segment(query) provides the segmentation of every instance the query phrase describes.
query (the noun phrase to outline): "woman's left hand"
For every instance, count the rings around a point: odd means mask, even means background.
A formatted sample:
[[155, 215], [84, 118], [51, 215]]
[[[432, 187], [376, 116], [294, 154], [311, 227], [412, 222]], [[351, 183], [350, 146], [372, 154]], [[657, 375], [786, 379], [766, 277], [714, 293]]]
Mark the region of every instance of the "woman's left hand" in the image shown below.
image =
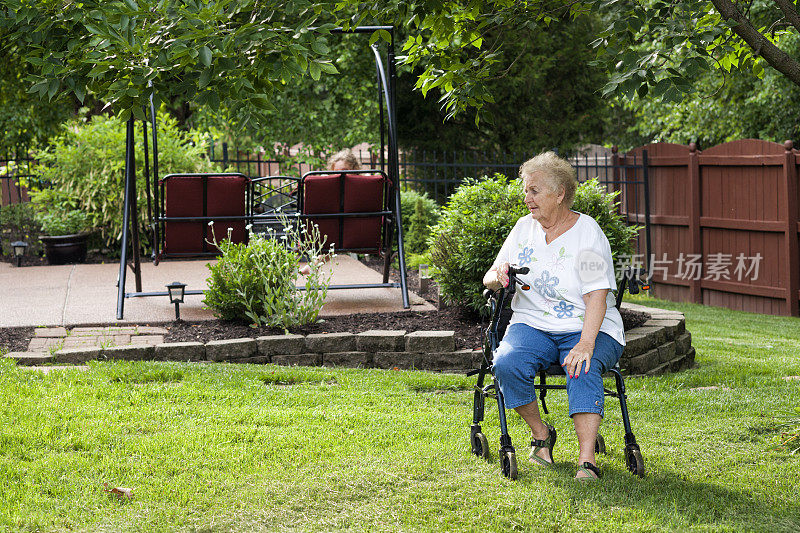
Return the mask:
[[582, 340], [580, 340], [572, 349], [566, 357], [562, 365], [569, 376], [577, 378], [584, 367], [584, 373], [588, 373], [590, 366], [592, 357], [594, 350], [594, 343]]

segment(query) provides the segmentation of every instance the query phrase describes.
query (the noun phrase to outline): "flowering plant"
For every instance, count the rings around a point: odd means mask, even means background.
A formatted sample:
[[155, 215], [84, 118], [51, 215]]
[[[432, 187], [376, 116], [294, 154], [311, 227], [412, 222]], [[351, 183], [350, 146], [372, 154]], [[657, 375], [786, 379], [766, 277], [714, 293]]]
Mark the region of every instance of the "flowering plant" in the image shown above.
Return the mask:
[[[214, 310], [216, 316], [228, 320], [246, 320], [254, 327], [266, 326], [287, 328], [314, 322], [317, 318], [327, 293], [332, 271], [326, 259], [334, 254], [332, 245], [328, 253], [324, 253], [324, 240], [315, 224], [293, 225], [284, 215], [282, 232], [254, 233], [249, 225], [250, 238], [248, 243], [234, 243], [230, 239], [232, 229], [228, 228], [228, 237], [218, 243], [212, 227], [213, 243], [222, 253], [217, 263], [208, 265], [211, 274], [203, 303]], [[299, 264], [304, 257], [308, 259], [304, 287], [298, 288], [296, 284], [300, 273]]]

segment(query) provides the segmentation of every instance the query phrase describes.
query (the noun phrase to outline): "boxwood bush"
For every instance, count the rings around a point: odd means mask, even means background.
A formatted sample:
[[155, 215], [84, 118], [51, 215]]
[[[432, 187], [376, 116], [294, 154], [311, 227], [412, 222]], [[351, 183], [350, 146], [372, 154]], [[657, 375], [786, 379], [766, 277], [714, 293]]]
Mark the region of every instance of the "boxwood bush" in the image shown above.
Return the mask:
[[440, 221], [432, 230], [429, 240], [431, 263], [431, 274], [438, 284], [441, 298], [447, 303], [460, 305], [482, 313], [485, 308], [485, 301], [482, 297], [482, 278], [499, 252], [502, 244], [518, 219], [526, 214], [521, 187], [518, 180], [496, 174], [483, 180], [467, 179], [458, 188], [443, 209]]
[[[486, 312], [482, 281], [506, 238], [518, 219], [528, 213], [519, 180], [497, 174], [482, 180], [467, 179], [450, 198], [428, 240], [433, 276], [439, 286], [440, 295], [446, 303], [459, 305], [481, 313]], [[572, 209], [595, 218], [609, 239], [614, 258], [633, 251], [632, 241], [638, 228], [628, 226], [616, 211], [616, 193], [609, 193], [594, 179], [583, 183], [578, 187]]]

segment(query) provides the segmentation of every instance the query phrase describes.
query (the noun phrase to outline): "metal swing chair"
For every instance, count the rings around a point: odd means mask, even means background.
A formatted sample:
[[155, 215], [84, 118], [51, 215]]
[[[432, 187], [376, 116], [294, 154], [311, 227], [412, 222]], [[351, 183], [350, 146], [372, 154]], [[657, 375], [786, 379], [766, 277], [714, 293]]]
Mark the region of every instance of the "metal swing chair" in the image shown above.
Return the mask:
[[[410, 308], [407, 281], [399, 188], [399, 165], [396, 120], [396, 75], [394, 45], [394, 30], [392, 26], [365, 26], [345, 30], [338, 28], [329, 31], [334, 34], [363, 34], [385, 29], [391, 36], [386, 59], [388, 70], [376, 45], [372, 45], [377, 74], [381, 140], [380, 169], [342, 172], [308, 172], [301, 178], [278, 176], [252, 178], [239, 173], [171, 174], [159, 180], [156, 116], [152, 95], [150, 101], [149, 120], [143, 121], [144, 153], [144, 172], [153, 262], [156, 266], [162, 259], [215, 256], [219, 252], [208, 244], [212, 237], [208, 222], [213, 221], [231, 228], [231, 239], [235, 242], [247, 242], [247, 224], [257, 231], [268, 231], [287, 217], [299, 225], [311, 221], [318, 225], [337, 251], [381, 254], [384, 258], [383, 282], [370, 284], [332, 285], [328, 289], [400, 288], [404, 309]], [[168, 291], [142, 292], [134, 147], [135, 123], [132, 117], [127, 121], [123, 223], [117, 306], [117, 320], [123, 319], [125, 298], [168, 296]], [[400, 273], [400, 283], [390, 283], [388, 278], [395, 235]], [[153, 149], [152, 195], [147, 128], [150, 123]], [[133, 270], [136, 291], [125, 292], [127, 268]], [[201, 295], [203, 290], [188, 289], [184, 295]]]

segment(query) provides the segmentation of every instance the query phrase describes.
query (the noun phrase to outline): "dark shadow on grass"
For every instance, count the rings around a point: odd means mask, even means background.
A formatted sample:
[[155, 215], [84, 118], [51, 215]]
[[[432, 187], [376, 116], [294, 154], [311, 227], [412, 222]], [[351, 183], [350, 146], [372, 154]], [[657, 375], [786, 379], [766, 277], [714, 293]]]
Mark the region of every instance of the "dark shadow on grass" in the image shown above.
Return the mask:
[[339, 383], [334, 376], [326, 380], [320, 380], [320, 376], [308, 376], [294, 375], [290, 373], [278, 372], [273, 372], [268, 374], [262, 374], [258, 375], [257, 379], [267, 386], [289, 386], [307, 383], [311, 383], [319, 385], [336, 385]]
[[579, 482], [573, 479], [576, 468], [574, 464], [567, 462], [557, 462], [553, 472], [552, 482], [576, 500], [592, 503], [604, 508], [628, 508], [642, 510], [657, 521], [661, 516], [667, 518], [662, 525], [668, 528], [671, 517], [679, 513], [687, 521], [700, 529], [723, 527], [743, 528], [747, 530], [762, 529], [772, 531], [800, 531], [800, 503], [785, 503], [778, 506], [771, 502], [762, 501], [749, 492], [739, 492], [709, 483], [687, 480], [678, 472], [647, 473], [644, 478], [637, 477], [626, 470], [603, 464], [600, 460], [603, 479], [598, 482]]
[[116, 372], [110, 378], [110, 382], [131, 383], [141, 384], [152, 383], [176, 383], [184, 380], [184, 373], [180, 370], [168, 368], [151, 368], [140, 370], [135, 368], [132, 368]]

